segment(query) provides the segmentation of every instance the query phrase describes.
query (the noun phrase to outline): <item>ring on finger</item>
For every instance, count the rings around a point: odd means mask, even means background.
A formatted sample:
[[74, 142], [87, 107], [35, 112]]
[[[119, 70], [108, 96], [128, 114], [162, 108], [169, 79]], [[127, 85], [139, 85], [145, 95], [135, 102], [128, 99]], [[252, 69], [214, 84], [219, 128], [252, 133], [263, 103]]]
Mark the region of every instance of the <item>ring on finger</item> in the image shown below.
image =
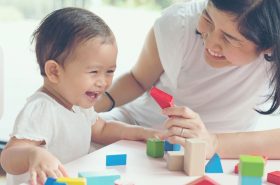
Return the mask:
[[180, 136], [183, 136], [184, 134], [185, 129], [183, 128], [182, 127], [180, 134]]

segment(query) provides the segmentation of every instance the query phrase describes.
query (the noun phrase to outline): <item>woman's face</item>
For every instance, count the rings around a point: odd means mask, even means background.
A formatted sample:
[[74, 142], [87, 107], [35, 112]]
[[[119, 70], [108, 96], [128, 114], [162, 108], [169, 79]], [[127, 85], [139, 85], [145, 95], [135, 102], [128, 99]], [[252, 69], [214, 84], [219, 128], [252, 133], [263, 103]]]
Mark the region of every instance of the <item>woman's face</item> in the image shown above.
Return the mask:
[[219, 10], [214, 7], [210, 2], [207, 7], [203, 12], [200, 18], [197, 29], [201, 34], [204, 41], [205, 47], [204, 56], [206, 61], [209, 65], [213, 67], [218, 68], [229, 66], [242, 66], [250, 63], [254, 61], [260, 54], [260, 52], [257, 52], [257, 46], [252, 42], [248, 40], [243, 36], [239, 33], [238, 28], [233, 15]]

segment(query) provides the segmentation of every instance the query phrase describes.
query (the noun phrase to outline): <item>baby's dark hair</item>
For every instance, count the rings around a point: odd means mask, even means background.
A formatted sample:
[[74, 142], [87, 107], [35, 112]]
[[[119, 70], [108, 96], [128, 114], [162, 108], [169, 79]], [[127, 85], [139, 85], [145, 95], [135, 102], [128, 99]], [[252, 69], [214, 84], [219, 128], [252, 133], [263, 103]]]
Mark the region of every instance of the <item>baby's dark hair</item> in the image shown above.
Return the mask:
[[271, 48], [271, 55], [265, 55], [264, 58], [268, 61], [272, 62], [272, 77], [270, 83], [270, 87], [272, 87], [272, 92], [269, 96], [267, 100], [272, 99], [272, 104], [270, 108], [266, 111], [256, 110], [262, 114], [271, 114], [279, 108], [280, 104], [280, 1], [278, 0], [208, 0], [218, 9], [227, 12], [235, 16], [237, 21], [239, 30], [242, 35], [249, 40], [255, 43], [258, 51], [264, 51], [267, 49]]
[[97, 37], [102, 38], [104, 43], [113, 43], [115, 40], [114, 36], [111, 30], [107, 24], [98, 16], [91, 12], [87, 10], [79, 8], [72, 8], [70, 7], [57, 10], [53, 12], [44, 18], [41, 23], [37, 30], [33, 33], [33, 37], [32, 41], [36, 41], [35, 49], [36, 53], [37, 61], [40, 68], [40, 72], [42, 76], [46, 76], [44, 68], [47, 60], [54, 60], [61, 65], [64, 66], [65, 60], [74, 48], [79, 44], [93, 38]]

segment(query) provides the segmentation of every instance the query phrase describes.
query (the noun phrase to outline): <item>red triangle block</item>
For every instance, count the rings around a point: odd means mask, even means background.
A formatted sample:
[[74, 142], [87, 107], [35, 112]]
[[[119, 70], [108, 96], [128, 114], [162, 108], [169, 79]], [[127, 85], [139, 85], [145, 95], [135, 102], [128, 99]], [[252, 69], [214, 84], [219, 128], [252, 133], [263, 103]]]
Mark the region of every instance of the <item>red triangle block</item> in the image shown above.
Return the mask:
[[199, 178], [185, 185], [220, 185], [220, 184], [209, 177], [207, 176], [203, 176]]
[[159, 105], [162, 109], [173, 106], [174, 105], [174, 101], [172, 96], [159, 89], [155, 87], [154, 87], [150, 90], [150, 94]]

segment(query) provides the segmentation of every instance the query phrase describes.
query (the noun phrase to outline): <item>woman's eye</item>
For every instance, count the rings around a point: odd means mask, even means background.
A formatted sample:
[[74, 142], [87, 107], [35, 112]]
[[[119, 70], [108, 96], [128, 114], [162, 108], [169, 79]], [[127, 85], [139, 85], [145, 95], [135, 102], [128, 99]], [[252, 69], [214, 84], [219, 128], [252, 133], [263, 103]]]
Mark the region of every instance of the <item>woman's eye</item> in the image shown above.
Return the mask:
[[98, 71], [90, 71], [90, 73], [94, 74], [98, 73]]
[[204, 16], [203, 15], [204, 20], [209, 23], [212, 24], [211, 20]]

